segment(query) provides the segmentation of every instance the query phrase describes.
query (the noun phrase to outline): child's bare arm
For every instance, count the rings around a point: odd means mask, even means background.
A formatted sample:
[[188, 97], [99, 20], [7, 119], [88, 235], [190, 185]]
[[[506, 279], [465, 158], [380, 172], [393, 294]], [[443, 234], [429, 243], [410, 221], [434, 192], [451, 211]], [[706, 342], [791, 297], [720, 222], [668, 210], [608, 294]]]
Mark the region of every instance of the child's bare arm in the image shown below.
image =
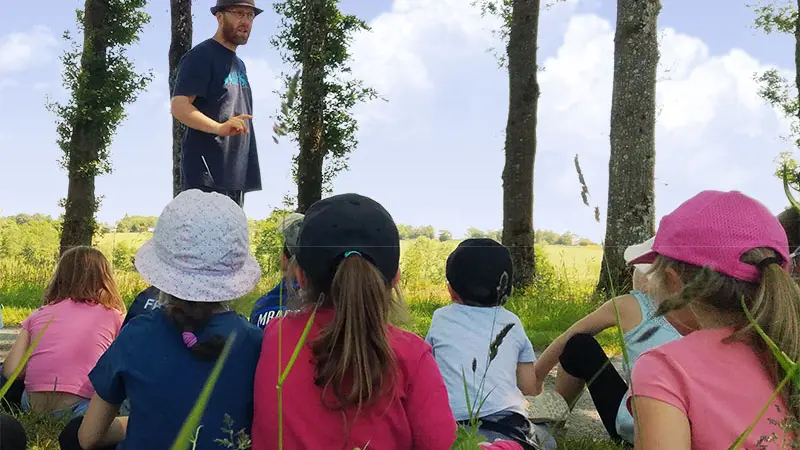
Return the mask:
[[517, 380], [517, 385], [523, 395], [530, 396], [538, 395], [541, 391], [541, 386], [537, 382], [537, 378], [534, 369], [534, 363], [530, 362], [531, 363], [518, 363], [516, 372]]
[[551, 343], [539, 357], [534, 364], [535, 377], [540, 390], [546, 376], [558, 363], [561, 354], [566, 344], [572, 336], [581, 333], [586, 333], [594, 335], [616, 324], [617, 320], [615, 310], [612, 301], [616, 301], [621, 315], [626, 315], [622, 311], [629, 309], [627, 303], [636, 303], [636, 299], [630, 295], [624, 295], [608, 301], [597, 309], [574, 324]]
[[[9, 378], [21, 363], [24, 356], [30, 344], [30, 335], [25, 329], [21, 329], [8, 355], [3, 364], [2, 374], [5, 378]], [[24, 372], [20, 372], [20, 379], [24, 377]]]
[[124, 440], [127, 426], [127, 417], [117, 417], [120, 407], [107, 402], [95, 394], [92, 399], [84, 417], [78, 432], [79, 441], [82, 448], [90, 450], [98, 447], [114, 445]]

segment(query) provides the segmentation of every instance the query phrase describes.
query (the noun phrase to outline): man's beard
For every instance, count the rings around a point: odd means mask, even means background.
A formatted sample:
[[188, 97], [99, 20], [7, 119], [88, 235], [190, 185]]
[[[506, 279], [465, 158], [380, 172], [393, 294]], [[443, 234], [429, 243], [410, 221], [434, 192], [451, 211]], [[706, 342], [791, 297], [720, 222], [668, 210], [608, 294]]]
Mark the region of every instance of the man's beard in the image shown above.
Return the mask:
[[225, 40], [238, 46], [244, 45], [248, 42], [249, 36], [249, 32], [245, 35], [238, 34], [233, 24], [225, 20], [223, 24], [223, 28], [222, 30]]

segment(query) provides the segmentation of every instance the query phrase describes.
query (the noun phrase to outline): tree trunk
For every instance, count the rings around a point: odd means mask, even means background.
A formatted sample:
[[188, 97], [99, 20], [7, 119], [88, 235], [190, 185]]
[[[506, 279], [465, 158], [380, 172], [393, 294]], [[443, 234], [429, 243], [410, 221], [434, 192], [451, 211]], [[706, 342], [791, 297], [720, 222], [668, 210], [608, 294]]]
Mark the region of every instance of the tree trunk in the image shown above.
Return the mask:
[[509, 110], [506, 130], [505, 153], [505, 164], [503, 174], [503, 226], [502, 241], [510, 250], [514, 265], [514, 285], [518, 287], [530, 285], [535, 274], [535, 260], [533, 236], [533, 180], [536, 143], [537, 107], [540, 90], [537, 79], [537, 55], [538, 25], [540, 5], [539, 0], [513, 0], [509, 39], [507, 47], [509, 86]]
[[657, 29], [657, 20], [661, 7], [660, 0], [618, 0], [615, 38], [614, 75], [611, 113], [608, 205], [604, 252], [598, 289], [612, 296], [626, 290], [631, 286], [631, 270], [626, 266], [623, 256], [626, 247], [652, 237], [655, 232], [654, 193], [656, 98], [656, 80], [659, 57]]
[[[795, 68], [796, 66], [795, 82], [797, 90], [798, 100], [800, 100], [800, 0], [797, 0], [797, 7], [796, 14], [797, 16], [795, 26]], [[800, 121], [800, 108], [797, 109], [798, 118]]]
[[305, 34], [305, 43], [302, 56], [302, 76], [301, 80], [299, 128], [300, 150], [297, 160], [298, 212], [303, 213], [315, 202], [322, 198], [323, 164], [325, 153], [324, 142], [323, 117], [326, 94], [324, 48], [328, 33], [326, 15], [326, 0], [306, 0]]
[[[171, 41], [168, 54], [169, 64], [169, 89], [171, 97], [174, 87], [179, 63], [182, 57], [191, 49], [193, 29], [191, 0], [170, 0], [171, 20]], [[172, 172], [173, 198], [181, 192], [181, 142], [186, 128], [178, 119], [172, 118], [172, 157], [173, 163]]]
[[95, 195], [95, 176], [90, 166], [97, 161], [102, 144], [98, 139], [100, 125], [98, 121], [86, 116], [86, 111], [96, 110], [90, 106], [94, 101], [94, 92], [99, 92], [105, 83], [107, 71], [105, 60], [108, 46], [107, 34], [103, 28], [104, 21], [108, 10], [107, 0], [86, 0], [84, 14], [84, 40], [80, 71], [85, 77], [85, 83], [79, 81], [75, 88], [80, 90], [76, 100], [77, 105], [70, 143], [67, 168], [69, 181], [60, 244], [60, 253], [74, 246], [83, 245], [91, 245], [95, 226], [95, 213], [98, 205]]

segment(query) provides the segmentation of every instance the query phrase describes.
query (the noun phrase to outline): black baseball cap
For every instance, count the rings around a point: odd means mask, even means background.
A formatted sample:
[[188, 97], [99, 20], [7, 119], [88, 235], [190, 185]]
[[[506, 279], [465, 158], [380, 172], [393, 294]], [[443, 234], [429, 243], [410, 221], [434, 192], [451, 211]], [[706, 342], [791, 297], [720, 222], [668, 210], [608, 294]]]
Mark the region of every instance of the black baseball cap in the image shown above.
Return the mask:
[[389, 213], [377, 202], [370, 198], [352, 193], [333, 196], [317, 201], [306, 212], [300, 230], [296, 256], [299, 267], [308, 275], [315, 287], [324, 291], [329, 288], [338, 265], [348, 252], [356, 252], [373, 264], [380, 272], [388, 284], [394, 277], [399, 269], [400, 251], [400, 238], [395, 222]]
[[481, 306], [496, 306], [504, 304], [511, 293], [513, 274], [513, 264], [508, 248], [494, 240], [486, 238], [464, 239], [448, 257], [446, 267], [446, 276], [450, 285], [462, 301], [466, 303]]

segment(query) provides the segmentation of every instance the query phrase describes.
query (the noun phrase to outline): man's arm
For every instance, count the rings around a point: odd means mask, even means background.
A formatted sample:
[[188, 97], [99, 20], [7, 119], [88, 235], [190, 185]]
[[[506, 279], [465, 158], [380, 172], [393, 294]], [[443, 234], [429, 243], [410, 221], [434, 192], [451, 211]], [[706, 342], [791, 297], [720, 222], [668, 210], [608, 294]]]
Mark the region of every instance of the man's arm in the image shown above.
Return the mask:
[[252, 118], [246, 115], [233, 116], [224, 123], [220, 123], [201, 112], [193, 104], [197, 97], [207, 97], [209, 93], [209, 86], [212, 81], [211, 72], [211, 62], [206, 54], [202, 50], [197, 52], [193, 50], [186, 54], [180, 61], [171, 100], [171, 112], [173, 117], [188, 127], [203, 132], [223, 136], [228, 136], [247, 133], [247, 125], [245, 120]]
[[171, 114], [179, 121], [188, 127], [207, 133], [215, 134], [219, 131], [221, 124], [202, 113], [192, 104], [197, 96], [188, 96], [178, 95], [171, 98]]
[[237, 134], [247, 134], [248, 130], [246, 120], [252, 119], [252, 116], [244, 114], [231, 117], [225, 123], [220, 123], [210, 118], [198, 110], [193, 104], [196, 96], [186, 96], [178, 95], [171, 98], [171, 113], [176, 119], [188, 127], [207, 133], [222, 136], [229, 136]]

